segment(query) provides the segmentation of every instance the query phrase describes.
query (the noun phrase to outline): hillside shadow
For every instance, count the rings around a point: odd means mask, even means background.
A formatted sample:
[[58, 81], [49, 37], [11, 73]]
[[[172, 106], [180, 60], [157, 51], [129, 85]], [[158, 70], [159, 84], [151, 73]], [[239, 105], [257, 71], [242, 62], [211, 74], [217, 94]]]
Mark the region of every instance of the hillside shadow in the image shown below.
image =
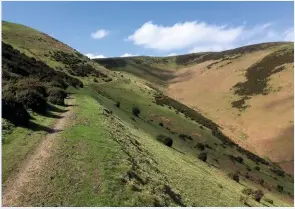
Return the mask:
[[59, 119], [63, 118], [63, 116], [57, 115], [49, 111], [44, 112], [46, 113], [40, 113], [42, 116], [52, 118]]
[[70, 104], [66, 104], [63, 106], [68, 107], [75, 106], [79, 106], [75, 104], [74, 105]]
[[61, 113], [67, 112], [69, 110], [64, 110], [54, 106], [50, 104], [48, 104], [48, 111], [56, 112]]
[[29, 121], [28, 125], [25, 127], [33, 131], [44, 131], [48, 133], [54, 133], [62, 131], [63, 130], [59, 130], [55, 129], [42, 125], [36, 123], [32, 121]]

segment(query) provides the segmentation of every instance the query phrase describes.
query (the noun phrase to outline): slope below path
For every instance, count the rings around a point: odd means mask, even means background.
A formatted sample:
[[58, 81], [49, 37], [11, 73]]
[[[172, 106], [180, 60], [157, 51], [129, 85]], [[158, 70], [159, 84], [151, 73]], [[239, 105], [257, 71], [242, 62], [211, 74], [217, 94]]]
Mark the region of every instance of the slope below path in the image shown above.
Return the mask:
[[32, 155], [31, 154], [20, 167], [19, 171], [15, 174], [9, 177], [3, 186], [2, 195], [2, 206], [17, 206], [18, 199], [22, 196], [22, 191], [26, 184], [33, 180], [34, 180], [33, 175], [40, 172], [43, 163], [50, 157], [52, 150], [52, 146], [55, 140], [59, 135], [62, 130], [66, 127], [73, 113], [72, 108], [73, 110], [74, 99], [69, 97], [66, 101], [68, 111], [61, 114], [61, 119], [57, 119], [54, 125], [53, 124], [52, 132], [47, 134], [44, 139], [39, 146]]

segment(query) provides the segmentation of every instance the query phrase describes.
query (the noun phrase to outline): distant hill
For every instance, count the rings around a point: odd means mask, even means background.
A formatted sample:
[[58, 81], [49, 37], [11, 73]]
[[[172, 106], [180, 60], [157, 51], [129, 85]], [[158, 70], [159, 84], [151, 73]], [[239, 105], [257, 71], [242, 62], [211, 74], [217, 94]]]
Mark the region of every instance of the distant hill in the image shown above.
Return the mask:
[[125, 71], [160, 86], [164, 86], [164, 91], [170, 96], [200, 112], [213, 120], [223, 128], [223, 132], [242, 146], [258, 154], [262, 157], [269, 158], [278, 163], [288, 172], [293, 173], [294, 163], [294, 134], [293, 105], [294, 95], [293, 88], [294, 42], [276, 42], [251, 45], [221, 52], [207, 52], [168, 57], [138, 57], [116, 58], [95, 59], [96, 62], [114, 71]]

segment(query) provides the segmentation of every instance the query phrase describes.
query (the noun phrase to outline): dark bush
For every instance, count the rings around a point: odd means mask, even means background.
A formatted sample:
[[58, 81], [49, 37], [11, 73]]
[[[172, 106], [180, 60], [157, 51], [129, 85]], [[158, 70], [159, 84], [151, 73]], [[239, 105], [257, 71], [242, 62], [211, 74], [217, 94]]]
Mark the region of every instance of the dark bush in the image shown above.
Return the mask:
[[190, 136], [185, 134], [179, 134], [179, 138], [183, 139], [184, 140], [189, 139], [187, 140], [192, 140], [194, 139]]
[[159, 122], [159, 126], [163, 127], [163, 123], [161, 122]]
[[285, 172], [283, 170], [275, 168], [271, 168], [270, 170], [278, 176], [284, 177], [285, 176]]
[[95, 77], [93, 80], [94, 82], [98, 82], [98, 81]]
[[249, 188], [246, 188], [242, 190], [242, 193], [248, 195], [252, 195], [254, 193], [253, 189]]
[[213, 149], [209, 144], [205, 144], [205, 147], [209, 149]]
[[207, 161], [207, 153], [205, 152], [203, 152], [199, 154], [198, 159], [199, 159], [205, 162]]
[[204, 151], [203, 150], [205, 149], [205, 145], [204, 144], [199, 142], [200, 143], [197, 143], [196, 147], [200, 150]]
[[278, 184], [276, 188], [277, 191], [279, 192], [283, 192], [283, 186]]
[[265, 201], [271, 204], [274, 204], [273, 200], [266, 198], [264, 198]]
[[255, 166], [255, 170], [260, 171], [260, 167], [259, 166]]
[[261, 190], [258, 190], [254, 191], [254, 195], [253, 193], [254, 198], [257, 202], [261, 202], [260, 201], [264, 195], [263, 191]]
[[30, 118], [30, 116], [24, 107], [23, 104], [17, 102], [13, 99], [2, 97], [2, 117], [8, 120], [15, 125], [27, 125]]
[[117, 101], [115, 106], [119, 108], [120, 108], [120, 101]]
[[171, 137], [163, 135], [159, 134], [161, 135], [158, 135], [156, 139], [164, 144], [169, 147], [172, 147], [173, 143], [173, 141]]
[[239, 175], [236, 171], [236, 173], [230, 173], [229, 175], [234, 181], [239, 182]]
[[137, 107], [133, 107], [132, 110], [132, 114], [137, 117], [139, 117], [140, 111], [141, 110]]
[[46, 111], [46, 106], [47, 106], [45, 98], [38, 92], [34, 90], [26, 89], [26, 90], [18, 92], [16, 96], [16, 101], [20, 102], [22, 104], [27, 108], [31, 108], [34, 111], [40, 113], [45, 113]]
[[242, 164], [243, 162], [243, 158], [239, 156], [237, 157], [236, 157], [232, 155], [228, 155], [231, 160], [234, 161], [235, 161]]
[[64, 100], [67, 96], [67, 94], [64, 90], [57, 88], [49, 88], [47, 94], [48, 92], [48, 101], [54, 104], [61, 105], [65, 105]]
[[237, 158], [236, 156], [236, 161], [242, 164], [243, 162], [243, 158], [239, 156]]

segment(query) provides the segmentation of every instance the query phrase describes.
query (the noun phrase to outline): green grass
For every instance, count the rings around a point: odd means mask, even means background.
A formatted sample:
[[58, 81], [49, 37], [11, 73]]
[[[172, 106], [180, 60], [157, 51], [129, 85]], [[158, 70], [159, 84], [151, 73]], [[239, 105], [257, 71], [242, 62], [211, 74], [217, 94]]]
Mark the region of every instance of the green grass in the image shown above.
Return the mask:
[[[18, 171], [19, 167], [24, 161], [35, 149], [40, 143], [44, 137], [47, 133], [46, 130], [51, 126], [55, 119], [54, 117], [50, 117], [36, 114], [37, 113], [31, 113], [32, 118], [29, 128], [21, 127], [16, 127], [4, 119], [2, 119], [2, 127], [3, 131], [2, 138], [2, 182], [5, 182], [10, 175], [17, 171]], [[50, 110], [49, 114], [58, 115], [59, 113]], [[59, 106], [55, 106], [62, 110], [64, 108]]]

